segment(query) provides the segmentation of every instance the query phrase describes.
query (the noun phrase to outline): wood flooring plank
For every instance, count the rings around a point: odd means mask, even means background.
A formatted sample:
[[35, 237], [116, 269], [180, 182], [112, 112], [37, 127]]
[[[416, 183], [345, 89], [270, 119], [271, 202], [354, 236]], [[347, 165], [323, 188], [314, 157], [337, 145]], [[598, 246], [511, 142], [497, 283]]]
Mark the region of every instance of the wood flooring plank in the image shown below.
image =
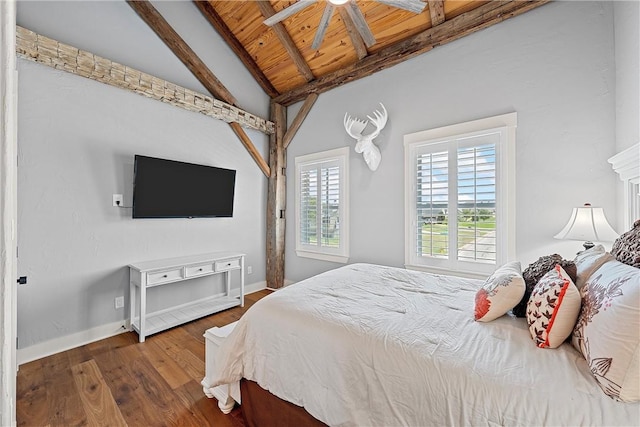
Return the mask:
[[[48, 421], [51, 426], [84, 426], [88, 425], [88, 419], [83, 407], [83, 403], [77, 391], [76, 384], [73, 377], [70, 363], [67, 352], [62, 352], [43, 359], [42, 368], [45, 379], [45, 386], [47, 393], [47, 398], [49, 402]], [[64, 390], [68, 392], [60, 393], [59, 390]]]
[[141, 352], [154, 367], [157, 371], [169, 385], [173, 390], [193, 380], [171, 357], [163, 351], [160, 345], [154, 340], [149, 340], [145, 346], [141, 346]]
[[136, 379], [140, 386], [138, 390], [141, 401], [144, 402], [145, 410], [150, 410], [155, 412], [162, 421], [154, 421], [151, 425], [174, 425], [199, 427], [200, 425], [197, 419], [188, 407], [181, 402], [172, 391], [170, 387], [153, 367], [148, 360], [142, 358], [135, 362], [131, 368]]
[[74, 366], [71, 369], [76, 385], [79, 391], [82, 402], [90, 424], [96, 426], [125, 426], [127, 425], [95, 361], [91, 360]]
[[204, 376], [204, 348], [201, 355], [197, 356], [188, 349], [185, 348], [179, 340], [175, 339], [175, 335], [163, 334], [159, 334], [149, 339], [158, 345], [160, 349], [178, 364], [191, 378], [195, 379], [200, 378], [200, 381]]
[[20, 426], [41, 426], [48, 423], [49, 402], [47, 398], [44, 375], [40, 361], [35, 361], [20, 367], [19, 374], [17, 378], [17, 388], [16, 392], [17, 402], [16, 408], [17, 416], [17, 424]]
[[100, 369], [106, 382], [110, 389], [115, 401], [119, 408], [126, 422], [131, 426], [135, 426], [154, 425], [157, 415], [154, 411], [145, 411], [145, 407], [141, 402], [140, 396], [137, 392], [139, 385], [133, 373], [130, 368], [131, 364], [140, 357], [144, 357], [139, 349], [134, 344], [132, 346], [118, 349], [112, 352], [103, 352], [95, 356], [95, 361]]

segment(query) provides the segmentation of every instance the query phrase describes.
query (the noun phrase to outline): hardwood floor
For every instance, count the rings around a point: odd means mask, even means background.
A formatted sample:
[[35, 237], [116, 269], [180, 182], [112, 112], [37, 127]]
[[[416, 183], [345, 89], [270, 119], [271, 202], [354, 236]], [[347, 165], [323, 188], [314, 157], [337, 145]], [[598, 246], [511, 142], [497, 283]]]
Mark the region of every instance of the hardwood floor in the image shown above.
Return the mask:
[[240, 427], [244, 425], [238, 406], [228, 415], [222, 414], [217, 406], [217, 401], [204, 396], [200, 382], [204, 376], [205, 358], [203, 331], [215, 326], [223, 326], [237, 320], [254, 303], [272, 291], [264, 290], [245, 296], [245, 308], [236, 307], [148, 337], [145, 343], [138, 343], [137, 333], [129, 332], [28, 363], [20, 366], [17, 379], [17, 422], [19, 426], [199, 426]]

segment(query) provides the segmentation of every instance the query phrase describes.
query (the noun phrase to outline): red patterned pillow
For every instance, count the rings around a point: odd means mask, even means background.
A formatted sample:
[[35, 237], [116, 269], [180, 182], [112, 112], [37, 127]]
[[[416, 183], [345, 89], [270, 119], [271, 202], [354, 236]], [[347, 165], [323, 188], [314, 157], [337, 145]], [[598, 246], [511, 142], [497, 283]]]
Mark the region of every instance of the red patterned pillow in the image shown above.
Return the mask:
[[527, 305], [527, 317], [530, 333], [537, 346], [541, 348], [555, 348], [559, 346], [570, 336], [579, 314], [581, 303], [581, 298], [578, 290], [569, 276], [560, 265], [556, 265], [553, 269], [546, 273], [534, 287]]
[[475, 304], [475, 321], [487, 322], [495, 319], [505, 314], [517, 304], [521, 299], [525, 291], [525, 284], [521, 274], [521, 267], [520, 262], [510, 262], [496, 270], [486, 281], [481, 289], [476, 293]]

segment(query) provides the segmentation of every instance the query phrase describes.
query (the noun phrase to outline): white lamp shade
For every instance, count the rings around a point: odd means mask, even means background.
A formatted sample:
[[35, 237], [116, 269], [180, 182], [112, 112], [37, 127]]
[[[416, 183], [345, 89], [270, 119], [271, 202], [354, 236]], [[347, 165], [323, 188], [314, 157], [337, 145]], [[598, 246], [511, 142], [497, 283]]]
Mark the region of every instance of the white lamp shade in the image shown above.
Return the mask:
[[568, 223], [554, 238], [559, 239], [564, 239], [586, 241], [611, 242], [619, 236], [610, 225], [606, 219], [603, 209], [598, 207], [585, 206], [583, 207], [574, 208]]

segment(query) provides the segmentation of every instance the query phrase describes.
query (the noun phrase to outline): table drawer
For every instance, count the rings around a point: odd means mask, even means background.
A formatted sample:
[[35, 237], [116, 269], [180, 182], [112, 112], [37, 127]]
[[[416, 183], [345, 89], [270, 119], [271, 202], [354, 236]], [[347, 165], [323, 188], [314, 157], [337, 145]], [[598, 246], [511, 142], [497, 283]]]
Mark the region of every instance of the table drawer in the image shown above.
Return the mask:
[[185, 272], [186, 277], [193, 277], [201, 275], [213, 273], [214, 271], [214, 266], [212, 263], [197, 265], [186, 267]]
[[163, 272], [151, 273], [148, 276], [148, 285], [156, 285], [181, 279], [183, 278], [182, 273], [182, 269], [180, 268], [178, 269], [168, 270]]
[[237, 259], [233, 259], [222, 261], [216, 261], [215, 264], [215, 271], [223, 271], [240, 268], [240, 260], [239, 258]]

